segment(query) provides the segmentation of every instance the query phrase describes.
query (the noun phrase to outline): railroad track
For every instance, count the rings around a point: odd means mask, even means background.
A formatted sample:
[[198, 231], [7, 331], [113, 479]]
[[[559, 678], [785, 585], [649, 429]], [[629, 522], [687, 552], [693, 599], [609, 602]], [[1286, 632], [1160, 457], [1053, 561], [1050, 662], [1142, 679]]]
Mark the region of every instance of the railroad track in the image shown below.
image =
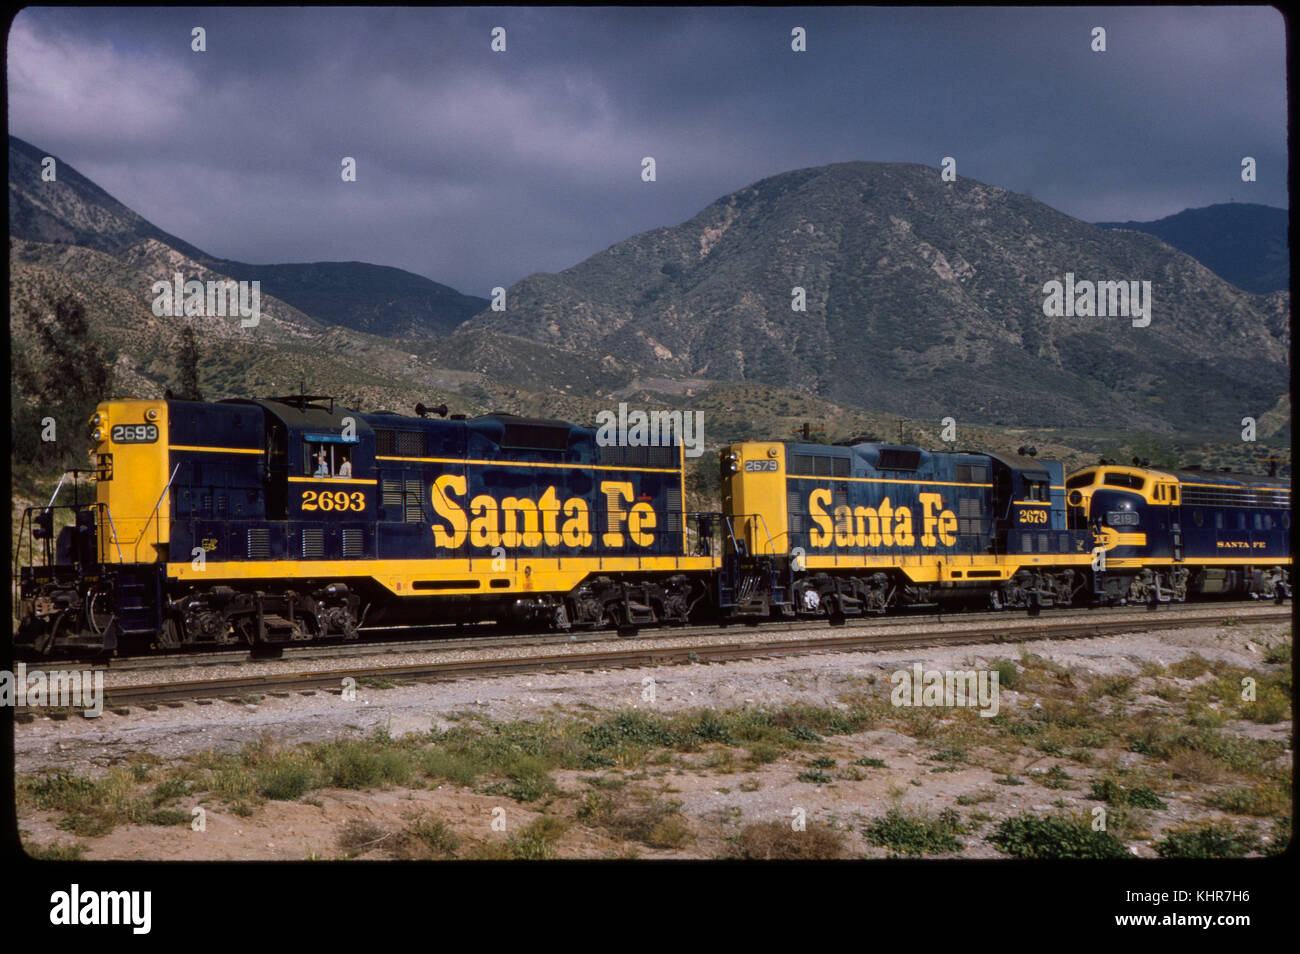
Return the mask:
[[[75, 668], [115, 672], [184, 669], [235, 665], [277, 659], [298, 661], [463, 650], [602, 642], [615, 639], [612, 630], [557, 633], [502, 634], [493, 624], [477, 624], [458, 629], [451, 626], [405, 627], [423, 634], [420, 638], [397, 638], [328, 645], [286, 646], [278, 657], [254, 657], [247, 648], [115, 658], [87, 662], [76, 658], [28, 660], [29, 667], [46, 669]], [[1013, 623], [1030, 617], [1005, 611], [971, 610], [942, 614], [926, 613], [849, 620], [842, 632], [868, 627], [876, 629], [968, 620], [986, 620]], [[638, 633], [645, 638], [685, 638], [752, 629], [748, 623], [734, 622], [728, 627], [708, 625], [652, 628]], [[785, 622], [764, 622], [759, 625], [763, 632], [779, 633], [824, 626], [826, 620], [802, 619]], [[1085, 610], [1089, 619], [1116, 617], [1133, 619], [1146, 608], [1129, 606]], [[1163, 605], [1158, 612], [1162, 615], [1220, 611], [1231, 616], [1226, 607]], [[460, 632], [476, 630], [484, 635], [428, 636], [429, 631]], [[1245, 614], [1262, 609], [1262, 603], [1233, 604]], [[398, 629], [380, 629], [376, 632], [394, 632]], [[1054, 615], [1037, 618], [1050, 622]], [[1079, 610], [1066, 610], [1073, 615]]]
[[[434, 659], [411, 665], [368, 665], [303, 672], [291, 672], [106, 687], [108, 707], [216, 698], [240, 698], [252, 694], [325, 691], [340, 692], [345, 679], [406, 683], [581, 669], [634, 668], [885, 649], [918, 648], [978, 643], [1019, 642], [1052, 638], [1080, 638], [1181, 628], [1198, 625], [1222, 625], [1232, 620], [1246, 624], [1291, 621], [1291, 610], [1233, 607], [1160, 613], [1092, 615], [1089, 619], [1042, 618], [1002, 621], [996, 626], [982, 619], [970, 625], [892, 633], [880, 626], [821, 630], [818, 635], [779, 639], [773, 627], [764, 627], [756, 639], [719, 641], [706, 645], [637, 646], [604, 638], [602, 647], [540, 654], [461, 659]], [[680, 638], [683, 631], [668, 631], [660, 639]], [[712, 630], [720, 635], [730, 635], [727, 630]]]

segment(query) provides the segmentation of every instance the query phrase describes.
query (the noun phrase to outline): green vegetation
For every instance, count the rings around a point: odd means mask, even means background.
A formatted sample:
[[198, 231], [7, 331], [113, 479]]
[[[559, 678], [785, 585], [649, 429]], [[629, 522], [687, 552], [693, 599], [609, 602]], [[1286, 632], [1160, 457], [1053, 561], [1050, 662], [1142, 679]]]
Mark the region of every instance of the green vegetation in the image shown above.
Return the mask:
[[1166, 858], [1200, 859], [1241, 857], [1259, 847], [1259, 837], [1251, 830], [1239, 830], [1227, 822], [1213, 822], [1195, 826], [1190, 826], [1167, 832], [1165, 837], [1154, 845], [1156, 852]]
[[987, 840], [1001, 851], [1018, 858], [1039, 859], [1062, 858], [1098, 859], [1130, 857], [1122, 843], [1112, 833], [1093, 831], [1087, 819], [1067, 816], [1038, 817], [1028, 813], [1022, 813], [1016, 817], [1003, 820]]
[[1119, 807], [1127, 806], [1162, 810], [1167, 807], [1163, 800], [1149, 788], [1141, 785], [1126, 786], [1110, 776], [1098, 779], [1094, 779], [1089, 797]]
[[604, 829], [620, 839], [637, 841], [654, 848], [679, 848], [695, 840], [695, 834], [681, 813], [681, 802], [660, 800], [654, 792], [638, 788], [614, 791], [595, 791], [584, 793], [577, 815], [580, 820]]
[[28, 856], [39, 861], [54, 861], [61, 862], [82, 860], [87, 847], [81, 843], [66, 844], [60, 840], [46, 845], [24, 845], [23, 849]]
[[863, 831], [869, 842], [901, 854], [929, 854], [961, 851], [964, 843], [956, 836], [967, 833], [957, 812], [952, 809], [946, 809], [936, 815], [894, 807], [883, 816], [872, 821]]
[[19, 310], [14, 319], [27, 346], [13, 348], [11, 382], [11, 446], [15, 491], [30, 491], [37, 478], [54, 476], [71, 467], [85, 467], [87, 444], [86, 426], [97, 404], [107, 396], [111, 379], [111, 366], [88, 321], [85, 307], [75, 295], [48, 293]]
[[1272, 816], [1284, 814], [1290, 809], [1292, 801], [1289, 784], [1285, 789], [1280, 784], [1258, 784], [1250, 787], [1240, 786], [1232, 786], [1213, 793], [1206, 798], [1206, 805], [1232, 814], [1258, 816]]

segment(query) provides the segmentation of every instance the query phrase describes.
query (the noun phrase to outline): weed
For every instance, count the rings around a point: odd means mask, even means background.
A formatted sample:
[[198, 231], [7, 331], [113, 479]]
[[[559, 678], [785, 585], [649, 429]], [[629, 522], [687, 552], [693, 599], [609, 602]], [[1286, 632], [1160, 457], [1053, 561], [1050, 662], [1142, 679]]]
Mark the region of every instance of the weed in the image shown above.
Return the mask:
[[890, 809], [884, 816], [876, 819], [863, 830], [868, 842], [902, 854], [927, 854], [961, 851], [963, 844], [957, 835], [966, 833], [958, 815], [953, 809], [946, 809], [937, 816], [895, 807]]
[[1120, 858], [1129, 856], [1122, 843], [1112, 833], [1093, 831], [1088, 820], [1067, 816], [1041, 818], [1028, 813], [1023, 814], [1003, 820], [987, 840], [1002, 852], [1020, 858], [1040, 859], [1049, 858]]
[[1259, 837], [1251, 829], [1237, 830], [1229, 822], [1212, 822], [1196, 826], [1180, 828], [1167, 832], [1164, 838], [1154, 844], [1154, 850], [1164, 858], [1193, 858], [1197, 859], [1242, 857], [1259, 846]]

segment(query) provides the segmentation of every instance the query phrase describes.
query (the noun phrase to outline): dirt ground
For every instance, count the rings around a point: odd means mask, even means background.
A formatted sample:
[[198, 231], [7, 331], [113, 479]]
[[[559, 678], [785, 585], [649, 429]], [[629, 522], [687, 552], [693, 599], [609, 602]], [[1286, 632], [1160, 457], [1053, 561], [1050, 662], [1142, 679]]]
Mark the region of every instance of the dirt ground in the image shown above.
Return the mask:
[[[976, 744], [959, 756], [944, 756], [943, 742], [882, 725], [851, 734], [829, 734], [808, 750], [787, 750], [765, 765], [745, 760], [743, 747], [709, 746], [634, 768], [553, 769], [555, 792], [544, 800], [519, 801], [472, 786], [420, 782], [361, 790], [319, 788], [294, 800], [264, 799], [242, 816], [219, 799], [200, 798], [205, 830], [183, 825], [118, 824], [106, 833], [83, 838], [60, 829], [61, 813], [20, 802], [19, 830], [30, 851], [74, 844], [85, 859], [211, 860], [385, 858], [393, 835], [419, 817], [439, 819], [459, 842], [458, 857], [501, 845], [541, 817], [564, 820], [549, 836], [552, 856], [563, 858], [714, 858], [732, 855], [744, 826], [806, 818], [808, 827], [837, 831], [843, 857], [876, 858], [893, 853], [866, 837], [865, 826], [894, 808], [927, 815], [956, 809], [965, 827], [961, 850], [931, 857], [1004, 857], [985, 837], [999, 820], [1021, 814], [1087, 813], [1097, 806], [1088, 784], [1103, 774], [1161, 768], [1141, 752], [1099, 749], [1084, 761], [1027, 749], [1016, 752]], [[623, 710], [667, 713], [803, 705], [848, 709], [845, 697], [860, 692], [888, 695], [891, 674], [919, 663], [927, 670], [972, 669], [1031, 653], [1084, 680], [1113, 676], [1136, 679], [1124, 712], [1170, 712], [1170, 686], [1191, 689], [1214, 676], [1166, 680], [1157, 695], [1148, 674], [1190, 657], [1261, 672], [1280, 668], [1265, 661], [1266, 648], [1290, 640], [1290, 626], [1277, 623], [1164, 631], [1078, 640], [816, 655], [718, 664], [567, 672], [359, 689], [355, 700], [326, 692], [133, 710], [92, 719], [38, 719], [15, 727], [16, 768], [21, 780], [57, 770], [94, 777], [149, 752], [161, 766], [174, 765], [205, 751], [234, 752], [256, 739], [284, 747], [345, 737], [364, 739], [379, 728], [396, 737], [464, 724], [466, 717], [497, 723], [546, 718], [595, 720]], [[596, 791], [634, 790], [674, 806], [688, 837], [636, 840], [585, 820], [581, 809]], [[1124, 839], [1131, 854], [1150, 857], [1161, 833], [1187, 823], [1228, 817], [1206, 804], [1206, 794], [1240, 779], [1196, 780], [1171, 776], [1162, 788], [1163, 809], [1146, 813], [1142, 836]], [[1270, 723], [1230, 719], [1222, 732], [1280, 743], [1279, 765], [1292, 762], [1292, 720]], [[1030, 689], [1001, 689], [998, 709], [1010, 714], [1042, 704]], [[350, 825], [373, 833], [375, 845], [345, 851], [340, 838]]]

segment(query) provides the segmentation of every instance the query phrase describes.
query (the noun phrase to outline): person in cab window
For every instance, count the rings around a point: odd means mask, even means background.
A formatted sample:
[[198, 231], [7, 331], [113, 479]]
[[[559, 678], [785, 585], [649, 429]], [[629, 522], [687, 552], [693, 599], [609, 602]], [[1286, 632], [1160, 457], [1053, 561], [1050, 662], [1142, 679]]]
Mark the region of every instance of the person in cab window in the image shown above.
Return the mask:
[[342, 459], [340, 466], [339, 465], [337, 476], [341, 478], [351, 478], [352, 474], [352, 470], [349, 456], [344, 455]]
[[315, 477], [330, 477], [330, 472], [327, 457], [325, 450], [322, 448], [317, 455], [317, 467], [313, 475]]

